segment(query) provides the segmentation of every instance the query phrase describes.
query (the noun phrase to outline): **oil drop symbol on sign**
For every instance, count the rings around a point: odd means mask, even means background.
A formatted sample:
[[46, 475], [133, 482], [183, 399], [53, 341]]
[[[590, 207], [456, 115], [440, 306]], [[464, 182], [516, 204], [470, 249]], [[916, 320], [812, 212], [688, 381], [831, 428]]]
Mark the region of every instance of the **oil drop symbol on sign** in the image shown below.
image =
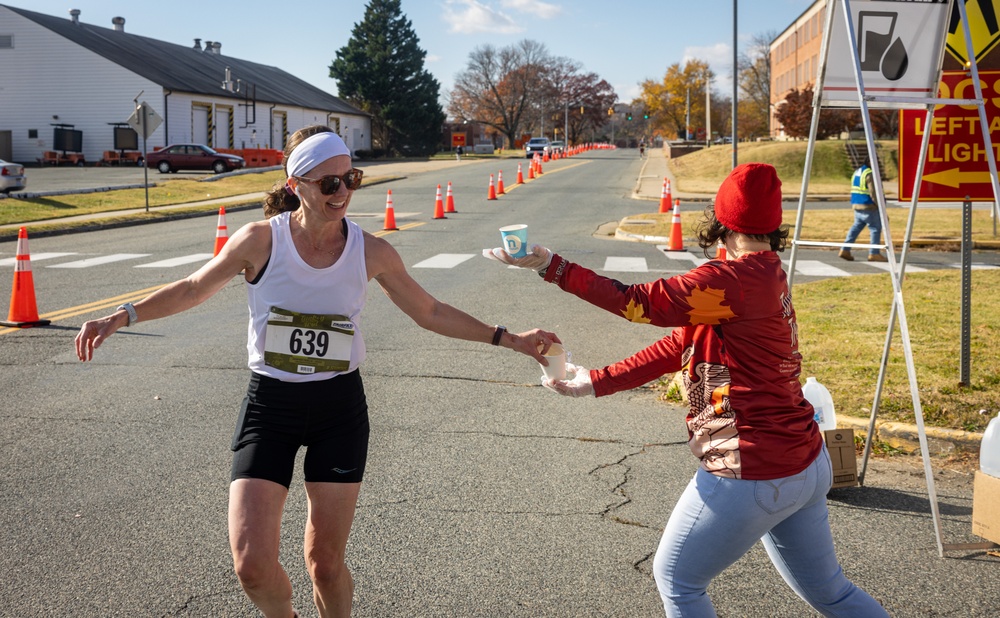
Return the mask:
[[904, 76], [908, 67], [908, 55], [901, 39], [897, 37], [893, 40], [894, 32], [898, 14], [893, 12], [871, 11], [860, 11], [858, 18], [858, 31], [857, 35], [861, 71], [880, 71], [885, 78], [894, 82]]

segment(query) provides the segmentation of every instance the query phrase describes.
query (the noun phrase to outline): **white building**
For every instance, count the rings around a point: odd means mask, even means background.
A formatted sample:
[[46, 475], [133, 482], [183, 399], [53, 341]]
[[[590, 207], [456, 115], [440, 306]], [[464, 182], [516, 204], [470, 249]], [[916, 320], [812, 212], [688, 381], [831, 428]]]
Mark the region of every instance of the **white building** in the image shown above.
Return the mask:
[[89, 163], [99, 161], [105, 151], [114, 150], [114, 125], [124, 123], [133, 113], [137, 94], [164, 120], [147, 140], [147, 149], [174, 143], [201, 143], [217, 148], [283, 148], [288, 135], [306, 125], [325, 124], [339, 133], [352, 151], [371, 148], [370, 115], [338, 98], [278, 68], [224, 56], [220, 44], [196, 39], [193, 46], [174, 44], [124, 32], [125, 19], [114, 17], [111, 29], [83, 23], [76, 9], [65, 19], [0, 4], [0, 158], [30, 163], [42, 158], [45, 151], [60, 150], [53, 141], [57, 124], [82, 133], [82, 152]]

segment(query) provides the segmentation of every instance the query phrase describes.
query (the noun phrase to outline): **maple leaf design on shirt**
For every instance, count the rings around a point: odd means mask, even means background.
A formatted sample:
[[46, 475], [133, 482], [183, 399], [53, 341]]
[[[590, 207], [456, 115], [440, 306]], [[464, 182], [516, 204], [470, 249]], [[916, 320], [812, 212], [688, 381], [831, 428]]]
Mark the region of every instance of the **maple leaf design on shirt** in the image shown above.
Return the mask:
[[634, 323], [649, 323], [652, 321], [649, 318], [645, 317], [644, 308], [641, 304], [637, 303], [633, 300], [630, 299], [626, 307], [622, 312], [625, 318]]
[[696, 287], [687, 299], [689, 305], [691, 309], [688, 313], [691, 317], [691, 324], [718, 324], [723, 321], [736, 317], [731, 308], [722, 304], [725, 300], [725, 290], [707, 287], [703, 290]]

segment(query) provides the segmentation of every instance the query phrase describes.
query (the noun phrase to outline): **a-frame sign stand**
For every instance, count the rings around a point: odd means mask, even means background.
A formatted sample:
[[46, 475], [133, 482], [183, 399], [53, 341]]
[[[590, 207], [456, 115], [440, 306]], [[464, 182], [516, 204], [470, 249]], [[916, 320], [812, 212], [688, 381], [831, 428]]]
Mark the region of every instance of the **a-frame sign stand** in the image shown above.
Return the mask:
[[[901, 0], [828, 0], [809, 139], [788, 272], [790, 288], [794, 280], [798, 246], [878, 248], [886, 251], [893, 292], [893, 300], [880, 371], [873, 402], [859, 481], [863, 482], [874, 431], [895, 323], [898, 318], [939, 556], [944, 557], [944, 549], [972, 549], [992, 547], [991, 543], [947, 545], [943, 542], [939, 511], [902, 290], [902, 283], [930, 136], [930, 125], [935, 105], [977, 106], [993, 187], [995, 204], [1000, 204], [997, 172], [964, 0], [958, 0], [957, 7], [964, 30], [975, 99], [937, 98], [938, 85], [941, 79], [945, 40], [954, 2], [909, 2]], [[885, 244], [837, 243], [801, 240], [800, 236], [821, 107], [860, 108]], [[870, 116], [869, 108], [896, 109], [926, 109], [927, 116], [903, 249], [898, 263], [895, 257]]]

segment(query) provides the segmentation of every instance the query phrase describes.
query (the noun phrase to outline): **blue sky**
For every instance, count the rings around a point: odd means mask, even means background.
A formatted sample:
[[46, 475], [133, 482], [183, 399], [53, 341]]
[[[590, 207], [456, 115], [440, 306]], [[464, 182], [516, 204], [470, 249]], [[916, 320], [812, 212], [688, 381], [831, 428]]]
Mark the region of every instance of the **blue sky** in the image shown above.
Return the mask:
[[[442, 85], [442, 95], [452, 88], [455, 76], [466, 68], [470, 52], [480, 45], [507, 46], [526, 38], [544, 43], [551, 54], [577, 60], [586, 72], [593, 72], [609, 82], [623, 101], [629, 101], [640, 92], [639, 83], [646, 79], [661, 79], [670, 65], [695, 58], [707, 61], [719, 78], [715, 87], [728, 94], [731, 90], [734, 0], [402, 0], [401, 6], [427, 54], [426, 67]], [[126, 32], [191, 46], [194, 38], [222, 42], [222, 54], [278, 67], [335, 95], [336, 83], [327, 74], [336, 51], [345, 45], [355, 24], [362, 20], [367, 2], [359, 0], [298, 0], [290, 1], [238, 0], [234, 2], [117, 0], [0, 0], [3, 4], [68, 18], [70, 8], [80, 9], [82, 22], [110, 28], [113, 16], [124, 16]], [[815, 0], [738, 0], [738, 49], [743, 52], [751, 36], [781, 32]]]

